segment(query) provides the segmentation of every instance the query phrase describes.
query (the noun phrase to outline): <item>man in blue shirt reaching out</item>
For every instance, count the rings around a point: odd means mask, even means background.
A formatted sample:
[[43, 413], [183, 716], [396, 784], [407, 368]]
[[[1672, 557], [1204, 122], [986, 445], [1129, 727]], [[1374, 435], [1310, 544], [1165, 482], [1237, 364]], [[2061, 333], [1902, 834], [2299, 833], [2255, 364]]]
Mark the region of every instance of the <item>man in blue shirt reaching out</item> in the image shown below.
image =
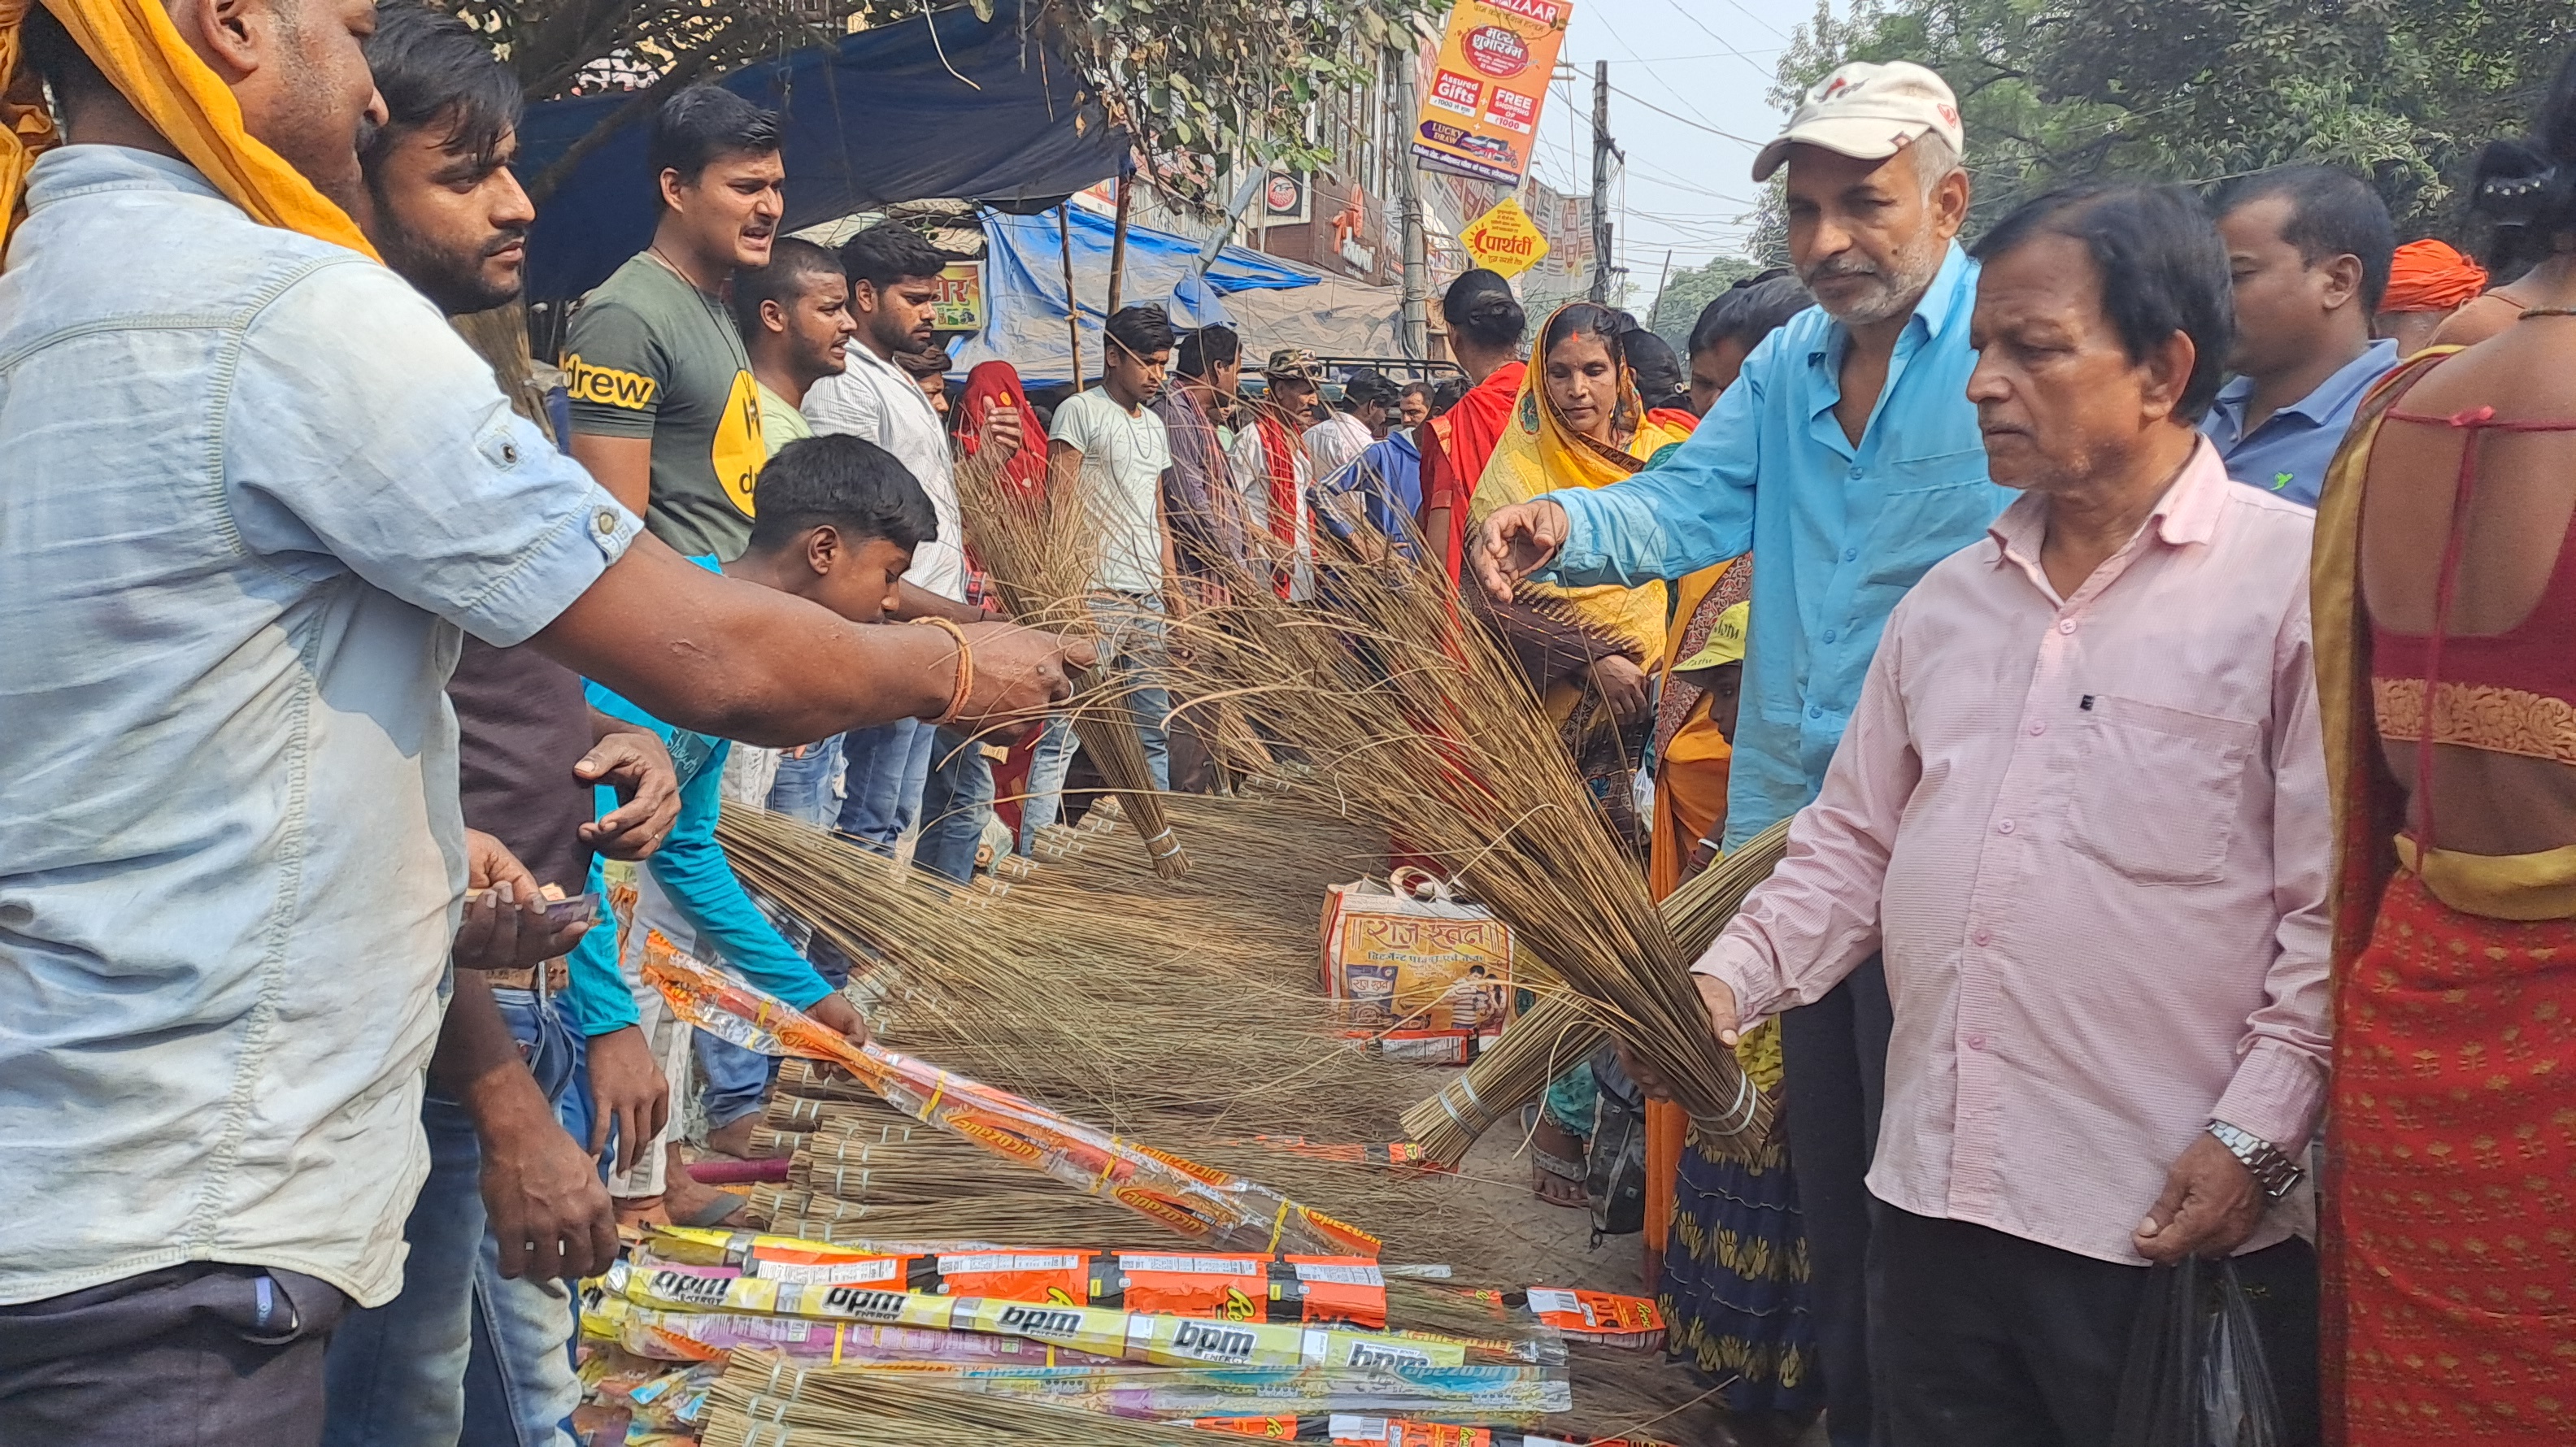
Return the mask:
[[[1958, 110], [1950, 88], [1925, 67], [1902, 62], [1846, 64], [1809, 90], [1785, 131], [1756, 157], [1755, 181], [1786, 165], [1790, 256], [1818, 304], [1763, 340], [1691, 439], [1635, 478], [1596, 490], [1552, 493], [1491, 515], [1469, 551], [1478, 583], [1500, 601], [1526, 576], [1576, 587], [1674, 578], [1749, 551], [1754, 555], [1752, 620], [1723, 844], [1730, 849], [1815, 798], [1892, 607], [1935, 562], [1982, 537], [2012, 494], [1991, 484], [1976, 415], [1964, 392], [1975, 358], [1968, 339], [1977, 267], [1954, 242], [1970, 203]], [[1821, 1002], [1783, 1016], [1790, 1148], [1809, 1245], [1829, 1437], [1837, 1447], [1867, 1443], [1871, 1416], [1866, 1336], [1868, 1201], [1863, 1179], [1874, 1147], [1892, 1012], [1875, 957]]]

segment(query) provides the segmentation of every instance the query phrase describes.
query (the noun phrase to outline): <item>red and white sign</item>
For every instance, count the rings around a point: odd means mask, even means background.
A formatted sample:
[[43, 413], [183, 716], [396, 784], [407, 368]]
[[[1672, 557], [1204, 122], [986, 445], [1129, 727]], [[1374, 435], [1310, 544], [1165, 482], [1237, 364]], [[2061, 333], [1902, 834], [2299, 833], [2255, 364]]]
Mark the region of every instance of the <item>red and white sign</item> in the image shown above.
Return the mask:
[[1483, 88], [1481, 83], [1473, 77], [1441, 69], [1426, 96], [1427, 105], [1473, 119], [1478, 114], [1478, 104]]
[[1488, 124], [1501, 127], [1523, 135], [1529, 135], [1534, 131], [1539, 105], [1539, 99], [1496, 86], [1492, 92], [1483, 118]]
[[1486, 76], [1501, 79], [1517, 76], [1528, 68], [1531, 53], [1528, 41], [1507, 26], [1487, 25], [1472, 29], [1464, 38], [1465, 57], [1476, 70]]

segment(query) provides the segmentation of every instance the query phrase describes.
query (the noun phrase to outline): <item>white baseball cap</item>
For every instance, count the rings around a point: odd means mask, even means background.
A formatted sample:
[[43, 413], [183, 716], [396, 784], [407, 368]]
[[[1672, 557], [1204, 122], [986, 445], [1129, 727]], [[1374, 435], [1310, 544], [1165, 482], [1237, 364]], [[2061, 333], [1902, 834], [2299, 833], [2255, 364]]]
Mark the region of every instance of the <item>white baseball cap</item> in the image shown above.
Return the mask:
[[1756, 183], [1766, 181], [1784, 163], [1791, 145], [1808, 144], [1865, 161], [1886, 159], [1926, 132], [1938, 132], [1956, 153], [1964, 149], [1960, 113], [1953, 91], [1936, 73], [1920, 64], [1902, 61], [1885, 63], [1854, 62], [1843, 65], [1808, 90], [1783, 133], [1759, 152], [1751, 174]]

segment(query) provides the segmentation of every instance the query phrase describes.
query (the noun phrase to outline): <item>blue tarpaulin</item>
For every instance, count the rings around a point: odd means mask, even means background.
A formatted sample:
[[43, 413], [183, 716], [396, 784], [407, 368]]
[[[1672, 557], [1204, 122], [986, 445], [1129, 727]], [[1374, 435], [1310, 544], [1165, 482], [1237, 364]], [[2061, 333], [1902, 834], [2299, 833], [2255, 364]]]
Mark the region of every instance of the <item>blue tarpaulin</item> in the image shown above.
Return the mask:
[[[989, 318], [985, 332], [962, 339], [953, 355], [961, 371], [989, 359], [1011, 361], [1029, 387], [1071, 382], [1060, 209], [1031, 216], [1013, 216], [987, 210], [981, 215], [989, 246], [984, 278]], [[1242, 247], [1227, 246], [1200, 278], [1197, 262], [1201, 244], [1184, 237], [1130, 225], [1122, 297], [1125, 302], [1162, 304], [1178, 329], [1233, 322], [1221, 298], [1231, 292], [1314, 286], [1320, 275]], [[1101, 334], [1114, 229], [1112, 220], [1075, 206], [1069, 215], [1075, 293], [1080, 302], [1084, 372], [1097, 376], [1104, 346]]]
[[[1018, 31], [1015, 6], [1003, 6], [989, 23], [962, 6], [851, 35], [833, 48], [815, 47], [736, 72], [719, 83], [785, 114], [786, 213], [782, 229], [790, 231], [902, 201], [954, 197], [1002, 202], [1060, 197], [1120, 172], [1131, 143], [1093, 104], [1075, 105], [1076, 81], [1060, 58]], [[658, 207], [645, 159], [649, 117], [638, 114], [572, 168], [546, 199], [530, 236], [529, 293], [540, 300], [581, 295], [649, 243]], [[634, 97], [613, 93], [533, 104], [521, 124], [522, 176], [536, 175]]]

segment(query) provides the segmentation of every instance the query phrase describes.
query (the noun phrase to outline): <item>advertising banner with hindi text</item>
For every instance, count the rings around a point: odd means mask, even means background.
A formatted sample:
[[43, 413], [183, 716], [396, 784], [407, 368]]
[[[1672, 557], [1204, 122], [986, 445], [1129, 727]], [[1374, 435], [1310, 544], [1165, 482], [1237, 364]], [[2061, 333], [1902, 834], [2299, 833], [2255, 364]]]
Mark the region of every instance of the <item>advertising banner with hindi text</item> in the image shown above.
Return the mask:
[[1572, 9], [1570, 0], [1456, 0], [1436, 59], [1423, 79], [1411, 153], [1422, 163], [1505, 184], [1517, 184], [1530, 163], [1540, 118]]

